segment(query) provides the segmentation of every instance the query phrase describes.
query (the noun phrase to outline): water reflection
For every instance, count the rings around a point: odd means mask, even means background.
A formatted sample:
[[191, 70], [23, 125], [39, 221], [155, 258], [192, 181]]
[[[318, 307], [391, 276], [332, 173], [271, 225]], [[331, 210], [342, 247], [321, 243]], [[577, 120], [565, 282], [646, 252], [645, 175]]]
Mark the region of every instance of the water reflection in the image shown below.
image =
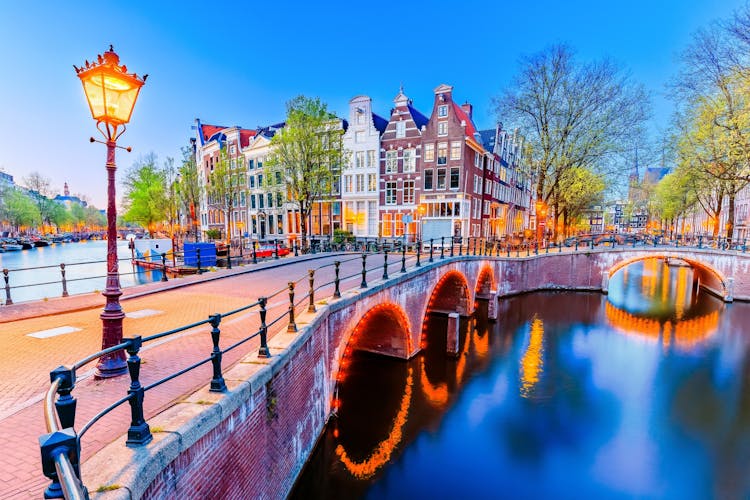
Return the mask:
[[[425, 328], [428, 340], [422, 353], [408, 363], [355, 351], [339, 388], [340, 407], [295, 488], [292, 498], [517, 498], [699, 498], [714, 497], [747, 498], [750, 494], [750, 478], [745, 471], [750, 459], [750, 342], [745, 325], [750, 324], [750, 305], [737, 303], [727, 306], [708, 294], [691, 291], [690, 271], [647, 262], [623, 269], [623, 282], [610, 288], [610, 294], [540, 293], [502, 300], [498, 324], [487, 323], [485, 303], [480, 303], [475, 317], [461, 320], [460, 355], [456, 358], [445, 356], [447, 318], [431, 317]], [[658, 305], [632, 295], [633, 290], [647, 293]], [[617, 296], [619, 292], [633, 297], [633, 304]]]

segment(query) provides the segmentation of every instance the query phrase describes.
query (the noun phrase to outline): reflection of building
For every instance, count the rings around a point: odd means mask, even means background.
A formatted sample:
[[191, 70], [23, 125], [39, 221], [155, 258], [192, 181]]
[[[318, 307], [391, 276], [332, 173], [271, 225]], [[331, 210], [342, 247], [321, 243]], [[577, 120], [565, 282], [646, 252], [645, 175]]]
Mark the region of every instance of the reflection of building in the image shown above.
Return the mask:
[[372, 112], [372, 99], [367, 96], [357, 96], [349, 101], [349, 126], [343, 137], [343, 145], [348, 154], [348, 163], [342, 171], [341, 197], [343, 208], [343, 229], [352, 233], [359, 238], [376, 238], [378, 234], [378, 183], [380, 138], [388, 123], [385, 119]]

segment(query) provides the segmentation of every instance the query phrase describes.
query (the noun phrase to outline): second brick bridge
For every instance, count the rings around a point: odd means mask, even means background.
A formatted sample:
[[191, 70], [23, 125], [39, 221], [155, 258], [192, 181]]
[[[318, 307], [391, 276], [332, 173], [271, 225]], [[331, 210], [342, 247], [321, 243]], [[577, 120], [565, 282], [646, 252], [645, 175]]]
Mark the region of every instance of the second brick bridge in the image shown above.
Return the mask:
[[[374, 281], [366, 288], [354, 288], [343, 292], [341, 299], [318, 301], [318, 311], [298, 317], [299, 332], [277, 334], [269, 344], [272, 356], [266, 359], [252, 355], [224, 374], [231, 388], [210, 406], [204, 404], [216, 397], [205, 391], [151, 419], [149, 424], [163, 429], [151, 444], [131, 452], [119, 442], [113, 443], [84, 464], [84, 479], [102, 484], [117, 482], [133, 499], [144, 495], [151, 498], [193, 497], [198, 492], [205, 497], [283, 498], [288, 494], [335, 408], [337, 380], [346, 370], [348, 353], [356, 348], [405, 359], [415, 356], [426, 341], [422, 332], [426, 317], [434, 312], [451, 314], [455, 321], [448, 321], [448, 349], [458, 348], [457, 332], [450, 333], [459, 316], [472, 314], [476, 299], [489, 300], [489, 317], [496, 315], [498, 297], [538, 290], [607, 290], [610, 276], [626, 265], [649, 258], [679, 259], [693, 267], [695, 283], [726, 301], [750, 301], [750, 257], [744, 254], [685, 248], [657, 248], [609, 248], [573, 253], [555, 253], [517, 258], [465, 256], [435, 260], [401, 273], [392, 273], [390, 279]], [[116, 467], [114, 456], [119, 454], [121, 461]]]

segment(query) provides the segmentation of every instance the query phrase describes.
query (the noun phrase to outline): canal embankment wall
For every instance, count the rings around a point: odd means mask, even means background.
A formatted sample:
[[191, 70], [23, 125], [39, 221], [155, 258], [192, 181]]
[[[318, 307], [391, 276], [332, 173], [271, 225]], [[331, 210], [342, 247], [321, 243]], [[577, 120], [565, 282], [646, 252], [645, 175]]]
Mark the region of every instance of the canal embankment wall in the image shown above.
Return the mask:
[[[212, 393], [205, 388], [181, 400], [149, 421], [154, 437], [150, 445], [128, 449], [120, 438], [83, 463], [82, 479], [96, 498], [283, 498], [288, 495], [330, 417], [339, 365], [349, 339], [361, 318], [372, 308], [389, 301], [407, 312], [409, 341], [404, 342], [394, 335], [391, 356], [406, 353], [408, 358], [418, 352], [421, 325], [431, 292], [447, 272], [463, 273], [471, 290], [472, 303], [480, 279], [488, 269], [498, 296], [506, 296], [538, 290], [606, 290], [610, 270], [617, 260], [593, 252], [576, 254], [543, 255], [512, 259], [465, 257], [427, 263], [404, 274], [393, 274], [389, 280], [373, 280], [369, 287], [349, 290], [339, 299], [318, 301], [316, 313], [304, 313], [297, 318], [298, 332], [277, 334], [270, 340], [271, 358], [261, 358], [252, 353], [223, 374], [228, 387], [227, 393]], [[750, 296], [743, 281], [743, 293], [747, 300]]]

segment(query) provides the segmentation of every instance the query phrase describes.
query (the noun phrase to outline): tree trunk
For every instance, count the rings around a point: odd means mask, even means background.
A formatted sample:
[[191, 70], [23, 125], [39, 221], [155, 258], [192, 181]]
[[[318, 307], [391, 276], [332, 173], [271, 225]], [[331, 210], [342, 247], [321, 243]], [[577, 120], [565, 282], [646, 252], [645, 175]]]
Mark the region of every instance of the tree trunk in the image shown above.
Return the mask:
[[726, 233], [726, 237], [729, 241], [733, 239], [734, 224], [735, 210], [735, 202], [736, 192], [732, 191], [728, 196], [728, 209], [727, 216]]
[[307, 253], [308, 248], [307, 237], [307, 220], [309, 209], [304, 202], [300, 202], [300, 230], [301, 246], [303, 253]]

